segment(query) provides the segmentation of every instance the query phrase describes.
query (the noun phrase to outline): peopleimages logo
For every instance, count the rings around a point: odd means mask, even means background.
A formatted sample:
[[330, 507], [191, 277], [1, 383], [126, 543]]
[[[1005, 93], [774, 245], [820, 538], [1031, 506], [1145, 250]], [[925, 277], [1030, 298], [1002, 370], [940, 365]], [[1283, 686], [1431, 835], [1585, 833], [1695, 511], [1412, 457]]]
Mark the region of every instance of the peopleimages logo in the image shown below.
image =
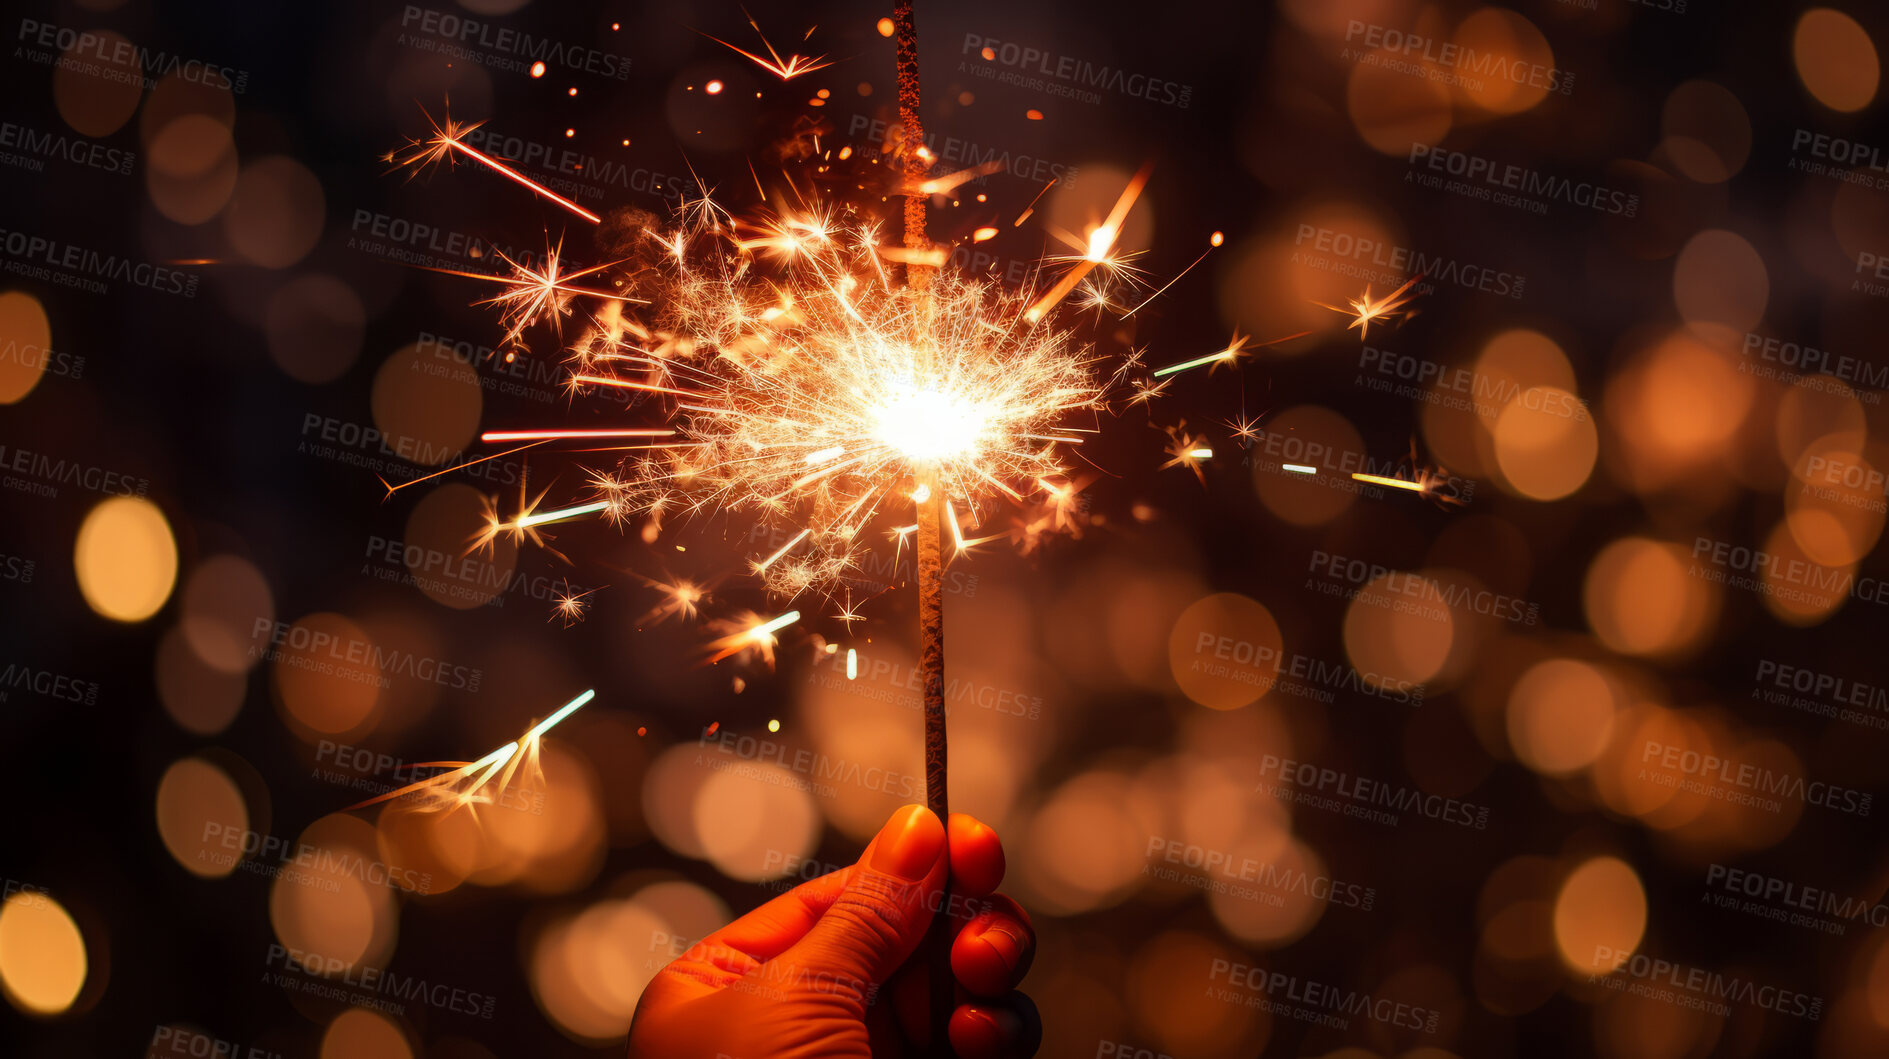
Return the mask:
[[136, 153], [125, 149], [110, 147], [85, 138], [44, 131], [9, 121], [0, 122], [0, 160], [34, 171], [44, 171], [39, 160], [47, 158], [59, 159], [77, 165], [127, 175], [132, 172]]
[[103, 252], [16, 230], [0, 229], [0, 249], [11, 259], [5, 263], [5, 271], [96, 293], [105, 293], [109, 290], [102, 280], [114, 280], [160, 292], [195, 298], [200, 278], [193, 273]]
[[[1526, 284], [1526, 276], [1387, 243], [1352, 233], [1301, 222], [1297, 228], [1292, 263], [1343, 273], [1357, 270], [1358, 261], [1386, 270], [1386, 276], [1422, 275], [1423, 281], [1417, 286], [1427, 291], [1442, 283], [1518, 300], [1522, 297]], [[1314, 257], [1307, 249], [1327, 257]]]
[[1708, 561], [1721, 569], [1704, 569], [1695, 564], [1689, 568], [1689, 573], [1709, 581], [1789, 599], [1801, 599], [1826, 605], [1831, 595], [1851, 597], [1880, 605], [1889, 605], [1889, 581], [1869, 576], [1858, 577], [1851, 569], [1827, 567], [1808, 559], [1785, 558], [1763, 550], [1697, 536], [1692, 552], [1693, 559]]
[[1399, 54], [1404, 58], [1433, 64], [1462, 74], [1533, 87], [1565, 95], [1572, 94], [1575, 76], [1572, 72], [1528, 61], [1507, 52], [1489, 51], [1357, 20], [1348, 20], [1345, 43]]
[[[1479, 830], [1487, 828], [1490, 808], [1322, 766], [1266, 754], [1262, 760], [1260, 792], [1348, 816], [1396, 826], [1399, 818], [1392, 812], [1412, 812], [1429, 819]], [[1274, 775], [1281, 781], [1279, 785], [1268, 784], [1263, 778]]]
[[[1279, 1013], [1327, 1012], [1346, 1017], [1361, 1016], [1385, 1025], [1427, 1033], [1435, 1033], [1440, 1020], [1440, 1012], [1382, 996], [1373, 996], [1369, 991], [1348, 989], [1256, 966], [1215, 958], [1210, 965], [1209, 981], [1223, 981], [1236, 988], [1255, 991], [1255, 997], [1247, 1000], [1248, 1006], [1260, 1006], [1252, 1001], [1262, 996], [1269, 999], [1277, 1006], [1292, 1009]], [[1209, 992], [1222, 1000], [1239, 1001], [1240, 997]]]
[[[1676, 773], [1695, 782], [1665, 783], [1734, 803], [1754, 805], [1775, 812], [1780, 803], [1763, 796], [1777, 796], [1865, 817], [1871, 813], [1873, 794], [1818, 781], [1808, 781], [1801, 776], [1649, 739], [1643, 747], [1642, 766], [1650, 764], [1666, 773], [1641, 771], [1641, 778], [1659, 781]], [[1728, 792], [1714, 785], [1723, 784], [1736, 790]]]
[[[305, 659], [328, 659], [354, 666], [370, 666], [381, 674], [380, 687], [390, 686], [389, 676], [403, 676], [455, 690], [478, 691], [483, 677], [481, 669], [446, 663], [436, 659], [358, 639], [339, 637], [331, 633], [262, 617], [257, 618], [252, 629], [252, 641], [267, 641], [268, 647], [259, 651], [252, 646], [251, 653], [272, 662], [294, 657]], [[296, 654], [292, 657], [283, 651], [284, 646]]]
[[[114, 67], [134, 65], [147, 76], [136, 80], [145, 89], [155, 88], [157, 77], [175, 76], [185, 81], [242, 95], [245, 90], [249, 75], [247, 71], [141, 47], [115, 34], [75, 30], [52, 23], [22, 18], [15, 41], [56, 51], [62, 59], [72, 62], [91, 60]], [[118, 69], [103, 70], [95, 67], [88, 71], [116, 77]]]
[[1830, 889], [1801, 885], [1797, 882], [1713, 863], [1707, 871], [1706, 884], [1730, 894], [1752, 898], [1778, 906], [1767, 909], [1767, 918], [1827, 930], [1819, 921], [1792, 920], [1799, 913], [1849, 922], [1862, 921], [1876, 927], [1889, 926], [1889, 905], [1864, 898], [1844, 896]]
[[[1642, 954], [1596, 945], [1593, 966], [1615, 968], [1610, 973], [1591, 976], [1590, 982], [1606, 982], [1609, 988], [1623, 990], [1648, 998], [1680, 1003], [1681, 999], [1656, 987], [1665, 986], [1714, 1001], [1732, 1001], [1814, 1021], [1819, 1019], [1824, 1003], [1822, 998], [1774, 986], [1760, 985], [1747, 979], [1674, 963]], [[1650, 989], [1628, 988], [1628, 977], [1654, 987]], [[1722, 1015], [1730, 1015], [1729, 1008], [1717, 1003], [1711, 1010]]]
[[1546, 201], [1556, 201], [1597, 212], [1630, 218], [1637, 216], [1639, 196], [1593, 183], [1544, 173], [1524, 166], [1501, 163], [1474, 154], [1413, 143], [1408, 159], [1414, 170], [1406, 179], [1421, 175], [1457, 177], [1467, 184], [1472, 197], [1489, 198], [1501, 205], [1514, 205], [1536, 213], [1547, 213]]
[[[966, 33], [960, 55], [973, 55], [987, 62], [1006, 67], [1019, 76], [1011, 80], [1019, 87], [1076, 98], [1088, 103], [1099, 103], [1101, 98], [1096, 89], [1186, 109], [1191, 103], [1193, 86], [1064, 55], [1058, 55], [1041, 48], [1004, 41], [983, 35]], [[967, 71], [982, 75], [980, 70]]]
[[1407, 597], [1414, 600], [1437, 603], [1452, 609], [1531, 627], [1540, 623], [1540, 605], [1502, 593], [1461, 584], [1444, 584], [1422, 575], [1315, 549], [1310, 556], [1309, 571], [1343, 583], [1367, 587], [1387, 597]]
[[1162, 863], [1183, 866], [1201, 873], [1192, 885], [1204, 889], [1212, 888], [1239, 896], [1253, 896], [1213, 885], [1222, 881], [1251, 884], [1278, 893], [1291, 893], [1337, 906], [1371, 911], [1375, 902], [1375, 888], [1322, 875], [1313, 875], [1305, 870], [1249, 857], [1239, 857], [1231, 852], [1151, 835], [1145, 852], [1151, 863], [1144, 868], [1144, 874], [1154, 875]]
[[[452, 13], [406, 5], [401, 16], [402, 43], [469, 58], [488, 68], [525, 72], [534, 61], [576, 72], [627, 81], [631, 64], [630, 58], [585, 45], [566, 43]], [[468, 51], [475, 47], [504, 58], [490, 58]], [[408, 38], [406, 34], [421, 34], [425, 36]]]

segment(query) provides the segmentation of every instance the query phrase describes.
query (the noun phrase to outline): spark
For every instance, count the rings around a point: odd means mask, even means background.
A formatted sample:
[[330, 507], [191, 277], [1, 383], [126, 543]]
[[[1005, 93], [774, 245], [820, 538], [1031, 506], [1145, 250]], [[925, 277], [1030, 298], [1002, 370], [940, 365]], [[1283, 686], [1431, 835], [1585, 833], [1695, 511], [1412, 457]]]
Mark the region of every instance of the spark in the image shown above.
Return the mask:
[[502, 161], [464, 142], [464, 137], [481, 126], [481, 122], [463, 123], [453, 121], [449, 115], [436, 123], [427, 115], [434, 134], [422, 140], [411, 140], [404, 151], [389, 152], [385, 160], [397, 165], [411, 166], [417, 174], [427, 166], [444, 161], [450, 165], [456, 153], [485, 166], [594, 224], [602, 223], [600, 217], [527, 177]]
[[633, 575], [662, 594], [663, 601], [638, 619], [639, 624], [656, 624], [673, 617], [689, 622], [696, 618], [699, 604], [708, 598], [707, 589], [692, 582], [680, 579], [670, 582], [661, 582], [637, 575]]
[[1024, 314], [1025, 320], [1033, 324], [1065, 297], [1095, 266], [1109, 262], [1126, 216], [1148, 181], [1150, 168], [1144, 165], [1129, 182], [1115, 204], [1106, 220], [1092, 228], [1087, 239], [1082, 259], [1062, 277], [1060, 281], [1038, 299]]
[[1037, 194], [1013, 222], [1013, 227], [1019, 227], [1033, 214], [1037, 202], [1058, 182], [1060, 178], [1052, 178]]
[[771, 58], [765, 58], [705, 33], [701, 34], [725, 46], [749, 59], [784, 82], [801, 75], [833, 65], [822, 56], [809, 58], [796, 54], [784, 59], [761, 32], [757, 23], [750, 14], [748, 20]]
[[1427, 497], [1442, 507], [1461, 506], [1466, 502], [1462, 497], [1439, 492], [1436, 488], [1439, 482], [1447, 481], [1447, 473], [1443, 470], [1415, 466], [1413, 453], [1413, 478], [1408, 480], [1394, 477], [1354, 472], [1350, 477], [1361, 482], [1412, 492]]
[[1346, 329], [1356, 328], [1360, 330], [1361, 338], [1368, 338], [1368, 327], [1373, 321], [1386, 320], [1401, 315], [1411, 315], [1403, 308], [1418, 297], [1418, 293], [1408, 293], [1423, 277], [1423, 273], [1413, 276], [1390, 294], [1380, 299], [1373, 299], [1369, 285], [1361, 297], [1348, 299], [1348, 307], [1343, 308], [1322, 303], [1314, 303], [1336, 312], [1348, 314], [1355, 317]]
[[1240, 416], [1235, 419], [1225, 421], [1226, 425], [1232, 434], [1233, 438], [1243, 443], [1257, 441], [1263, 433], [1260, 427], [1261, 417], [1248, 417], [1243, 411]]
[[542, 736], [594, 698], [596, 693], [593, 688], [580, 694], [525, 732], [518, 740], [502, 745], [474, 762], [425, 762], [415, 767], [443, 767], [451, 770], [350, 806], [350, 810], [413, 796], [420, 811], [441, 811], [469, 807], [476, 813], [481, 806], [516, 804], [520, 786], [524, 793], [543, 790], [544, 779], [540, 763], [540, 747]]
[[510, 289], [481, 302], [501, 307], [501, 321], [508, 326], [502, 341], [510, 344], [519, 341], [527, 327], [538, 320], [549, 320], [561, 330], [561, 320], [570, 314], [570, 304], [575, 296], [581, 295], [610, 300], [619, 299], [621, 294], [571, 286], [570, 281], [593, 275], [620, 263], [612, 262], [568, 273], [561, 271], [561, 241], [555, 246], [547, 246], [542, 269], [535, 269], [500, 252], [499, 256], [512, 271], [510, 277], [485, 277], [475, 273], [454, 273], [506, 284]]
[[810, 536], [812, 530], [803, 530], [774, 553], [766, 559], [753, 565], [756, 573], [763, 572], [784, 556], [803, 540]]
[[765, 621], [760, 620], [757, 615], [748, 614], [733, 620], [717, 622], [716, 626], [732, 631], [709, 645], [713, 653], [708, 660], [708, 664], [714, 664], [733, 656], [752, 651], [770, 668], [775, 660], [773, 650], [777, 642], [774, 633], [800, 620], [800, 611], [794, 610]]
[[849, 589], [846, 595], [846, 600], [837, 614], [832, 615], [833, 620], [840, 622], [842, 626], [850, 630], [852, 625], [864, 619], [854, 606]]
[[[1248, 352], [1248, 337], [1241, 335], [1236, 331], [1225, 348], [1208, 355], [1154, 370], [1151, 374], [1157, 378], [1171, 375], [1205, 365], [1216, 367], [1223, 363], [1230, 364]], [[1311, 331], [1302, 331], [1289, 335], [1283, 336], [1258, 344], [1255, 348], [1266, 348], [1309, 335]]]
[[1208, 355], [1154, 370], [1151, 375], [1158, 378], [1205, 365], [1217, 366], [1234, 362], [1244, 351], [1247, 338], [1236, 331], [1232, 337], [1227, 347]]
[[549, 523], [565, 521], [608, 510], [612, 505], [612, 501], [604, 500], [547, 512], [530, 514], [517, 518], [509, 527], [521, 529]]
[[1170, 443], [1167, 449], [1170, 459], [1161, 466], [1163, 470], [1178, 466], [1191, 470], [1205, 487], [1205, 478], [1200, 466], [1203, 460], [1212, 457], [1212, 450], [1199, 435], [1186, 431], [1184, 422], [1175, 426], [1162, 428], [1169, 434]]
[[1204, 251], [1191, 263], [1174, 276], [1169, 282], [1153, 292], [1141, 303], [1122, 315], [1124, 319], [1130, 317], [1162, 295], [1210, 254], [1212, 250], [1222, 244], [1220, 233], [1216, 232], [1208, 250]]
[[1419, 481], [1411, 481], [1368, 473], [1352, 473], [1351, 478], [1358, 481], [1412, 491], [1421, 492], [1426, 491], [1426, 483]]
[[857, 679], [858, 671], [858, 663], [856, 650], [850, 647], [847, 651], [846, 674], [849, 681]]
[[1282, 464], [1282, 469], [1290, 472], [1315, 475], [1317, 472], [1317, 468], [1313, 466], [1296, 464]]
[[1172, 378], [1166, 378], [1157, 383], [1149, 380], [1135, 380], [1133, 387], [1134, 392], [1129, 399], [1130, 404], [1142, 404], [1151, 403], [1153, 399], [1163, 394], [1173, 382]]
[[628, 429], [589, 430], [563, 430], [559, 429], [504, 431], [490, 431], [482, 433], [479, 439], [483, 442], [496, 442], [539, 439], [548, 440], [641, 437], [665, 437], [675, 435], [675, 430], [663, 428], [632, 428]]
[[544, 439], [498, 453], [475, 459], [398, 484], [388, 483], [384, 477], [379, 479], [386, 488], [388, 497], [400, 490], [449, 473], [516, 453], [545, 443]]
[[[1118, 244], [1151, 171], [1145, 165], [1122, 188], [1109, 211], [1077, 235], [1059, 234], [1073, 250], [1015, 290], [948, 265], [949, 246], [884, 239], [880, 221], [853, 205], [825, 199], [792, 180], [777, 188], [751, 166], [761, 204], [735, 213], [717, 202], [701, 179], [668, 221], [648, 221], [611, 244], [616, 262], [573, 270], [554, 243], [536, 266], [481, 280], [511, 285], [496, 298], [511, 336], [538, 322], [587, 321], [569, 345], [570, 392], [610, 390], [651, 397], [627, 409], [648, 418], [609, 428], [519, 427], [482, 433], [485, 444], [571, 442], [569, 450], [619, 452], [613, 467], [589, 471], [591, 493], [539, 512], [544, 492], [506, 513], [491, 507], [474, 547], [504, 538], [541, 544], [545, 526], [575, 518], [641, 519], [643, 540], [654, 543], [665, 519], [746, 515], [777, 533], [782, 545], [746, 564], [774, 600], [824, 599], [848, 628], [861, 619], [853, 601], [868, 550], [889, 539], [895, 564], [914, 528], [905, 524], [917, 495], [938, 500], [957, 555], [1008, 534], [1030, 550], [1047, 534], [1077, 534], [1089, 521], [1068, 474], [1069, 455], [1108, 415], [1162, 393], [1169, 380], [1149, 377], [1135, 351], [1108, 368], [1072, 326], [1049, 315], [1070, 299], [1109, 311], [1138, 271]], [[716, 618], [715, 662], [743, 653], [771, 660], [772, 630], [753, 640], [763, 620]], [[947, 193], [991, 168], [986, 165], [927, 180], [885, 166], [886, 197]], [[663, 597], [642, 619], [695, 618], [706, 593], [686, 582], [650, 583]], [[426, 149], [436, 158], [457, 158], [464, 127], [443, 128]], [[1172, 454], [1199, 474], [1205, 439], [1178, 439]], [[785, 59], [769, 44], [775, 74], [795, 77], [822, 60]], [[1238, 360], [1250, 343], [1237, 333], [1219, 359]], [[1016, 504], [1022, 519], [992, 518], [990, 504]], [[1005, 532], [967, 538], [967, 528], [994, 525]], [[588, 315], [575, 312], [574, 299], [596, 300]], [[929, 283], [906, 283], [915, 269], [930, 275]]]
[[568, 584], [555, 600], [552, 616], [548, 621], [563, 617], [565, 629], [582, 620], [589, 605], [585, 598], [598, 589], [594, 588], [581, 593], [571, 593]]
[[788, 527], [786, 545], [749, 566], [775, 594], [789, 599], [809, 589], [833, 597], [857, 564], [867, 525], [911, 494], [919, 478], [928, 477], [961, 510], [977, 511], [992, 496], [1021, 501], [1036, 479], [1061, 475], [1063, 449], [1083, 441], [1078, 415], [1100, 416], [1122, 374], [1099, 374], [1071, 332], [1029, 318], [1038, 296], [944, 269], [921, 295], [894, 278], [875, 225], [844, 210], [816, 205], [741, 218], [718, 233], [659, 233], [645, 244], [661, 248], [635, 274], [645, 311], [597, 323], [575, 346], [581, 358], [572, 383], [632, 389], [661, 397], [667, 429], [489, 431], [486, 442], [551, 439], [652, 438], [651, 456], [620, 468], [619, 511], [747, 512]]

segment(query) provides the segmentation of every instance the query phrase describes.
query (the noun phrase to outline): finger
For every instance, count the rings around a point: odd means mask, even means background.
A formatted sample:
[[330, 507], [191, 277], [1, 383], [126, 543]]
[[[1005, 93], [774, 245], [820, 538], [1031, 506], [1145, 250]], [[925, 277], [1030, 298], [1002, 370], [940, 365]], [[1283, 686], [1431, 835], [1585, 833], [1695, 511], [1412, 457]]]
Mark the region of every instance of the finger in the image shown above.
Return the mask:
[[1040, 1018], [1033, 1002], [1022, 993], [1012, 993], [995, 1002], [979, 1002], [962, 1005], [954, 1012], [949, 1024], [950, 1044], [959, 1059], [1027, 1059], [1035, 1054], [1041, 1043], [1042, 1029]]
[[943, 886], [947, 869], [945, 828], [939, 819], [922, 805], [908, 805], [895, 812], [857, 864], [850, 871], [843, 890], [799, 941], [782, 954], [780, 959], [798, 967], [868, 985], [883, 983], [918, 945], [931, 921], [933, 900]]
[[970, 898], [982, 898], [994, 892], [1001, 881], [1005, 871], [1005, 857], [1001, 842], [993, 828], [967, 814], [953, 812], [949, 817], [948, 829], [951, 870], [951, 884], [953, 891]]
[[951, 964], [954, 977], [971, 994], [983, 997], [1000, 996], [1015, 988], [1027, 974], [1033, 961], [1036, 944], [1034, 932], [1027, 913], [1014, 901], [1002, 894], [988, 898], [988, 908], [976, 916], [959, 931], [952, 945]]
[[759, 963], [773, 958], [802, 939], [841, 894], [853, 869], [851, 865], [807, 882], [775, 898], [704, 937], [678, 960], [678, 964], [706, 964], [739, 977]]

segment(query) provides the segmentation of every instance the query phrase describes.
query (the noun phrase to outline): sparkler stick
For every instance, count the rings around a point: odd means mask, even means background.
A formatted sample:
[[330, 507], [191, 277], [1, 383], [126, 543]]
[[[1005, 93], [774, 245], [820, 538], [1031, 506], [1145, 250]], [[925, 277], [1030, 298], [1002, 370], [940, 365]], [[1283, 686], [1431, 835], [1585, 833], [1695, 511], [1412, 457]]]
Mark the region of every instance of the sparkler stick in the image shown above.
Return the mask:
[[[944, 694], [942, 567], [939, 517], [943, 499], [935, 468], [925, 467], [914, 495], [918, 510], [915, 563], [920, 619], [920, 668], [924, 705], [927, 805], [943, 825], [948, 823], [947, 733]], [[898, 108], [905, 140], [904, 247], [915, 255], [905, 266], [907, 284], [920, 292], [930, 286], [933, 268], [920, 257], [930, 247], [926, 227], [926, 180], [930, 153], [924, 143], [920, 111], [920, 84], [913, 0], [897, 0], [894, 9]], [[950, 963], [950, 916], [939, 914], [934, 918], [927, 941], [929, 952], [929, 1037], [934, 1055], [949, 1056], [948, 1027], [955, 994]], [[948, 908], [948, 869], [945, 892], [935, 907]]]

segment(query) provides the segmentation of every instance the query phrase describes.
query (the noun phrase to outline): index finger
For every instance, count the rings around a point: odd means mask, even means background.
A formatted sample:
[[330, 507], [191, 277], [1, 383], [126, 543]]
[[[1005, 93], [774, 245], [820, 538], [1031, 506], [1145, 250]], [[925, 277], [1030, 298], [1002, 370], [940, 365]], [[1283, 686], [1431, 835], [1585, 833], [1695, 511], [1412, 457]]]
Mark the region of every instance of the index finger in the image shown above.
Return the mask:
[[971, 899], [984, 898], [995, 892], [1003, 877], [1006, 865], [1003, 848], [995, 830], [969, 814], [950, 813], [947, 830], [951, 871], [951, 884], [953, 891]]

